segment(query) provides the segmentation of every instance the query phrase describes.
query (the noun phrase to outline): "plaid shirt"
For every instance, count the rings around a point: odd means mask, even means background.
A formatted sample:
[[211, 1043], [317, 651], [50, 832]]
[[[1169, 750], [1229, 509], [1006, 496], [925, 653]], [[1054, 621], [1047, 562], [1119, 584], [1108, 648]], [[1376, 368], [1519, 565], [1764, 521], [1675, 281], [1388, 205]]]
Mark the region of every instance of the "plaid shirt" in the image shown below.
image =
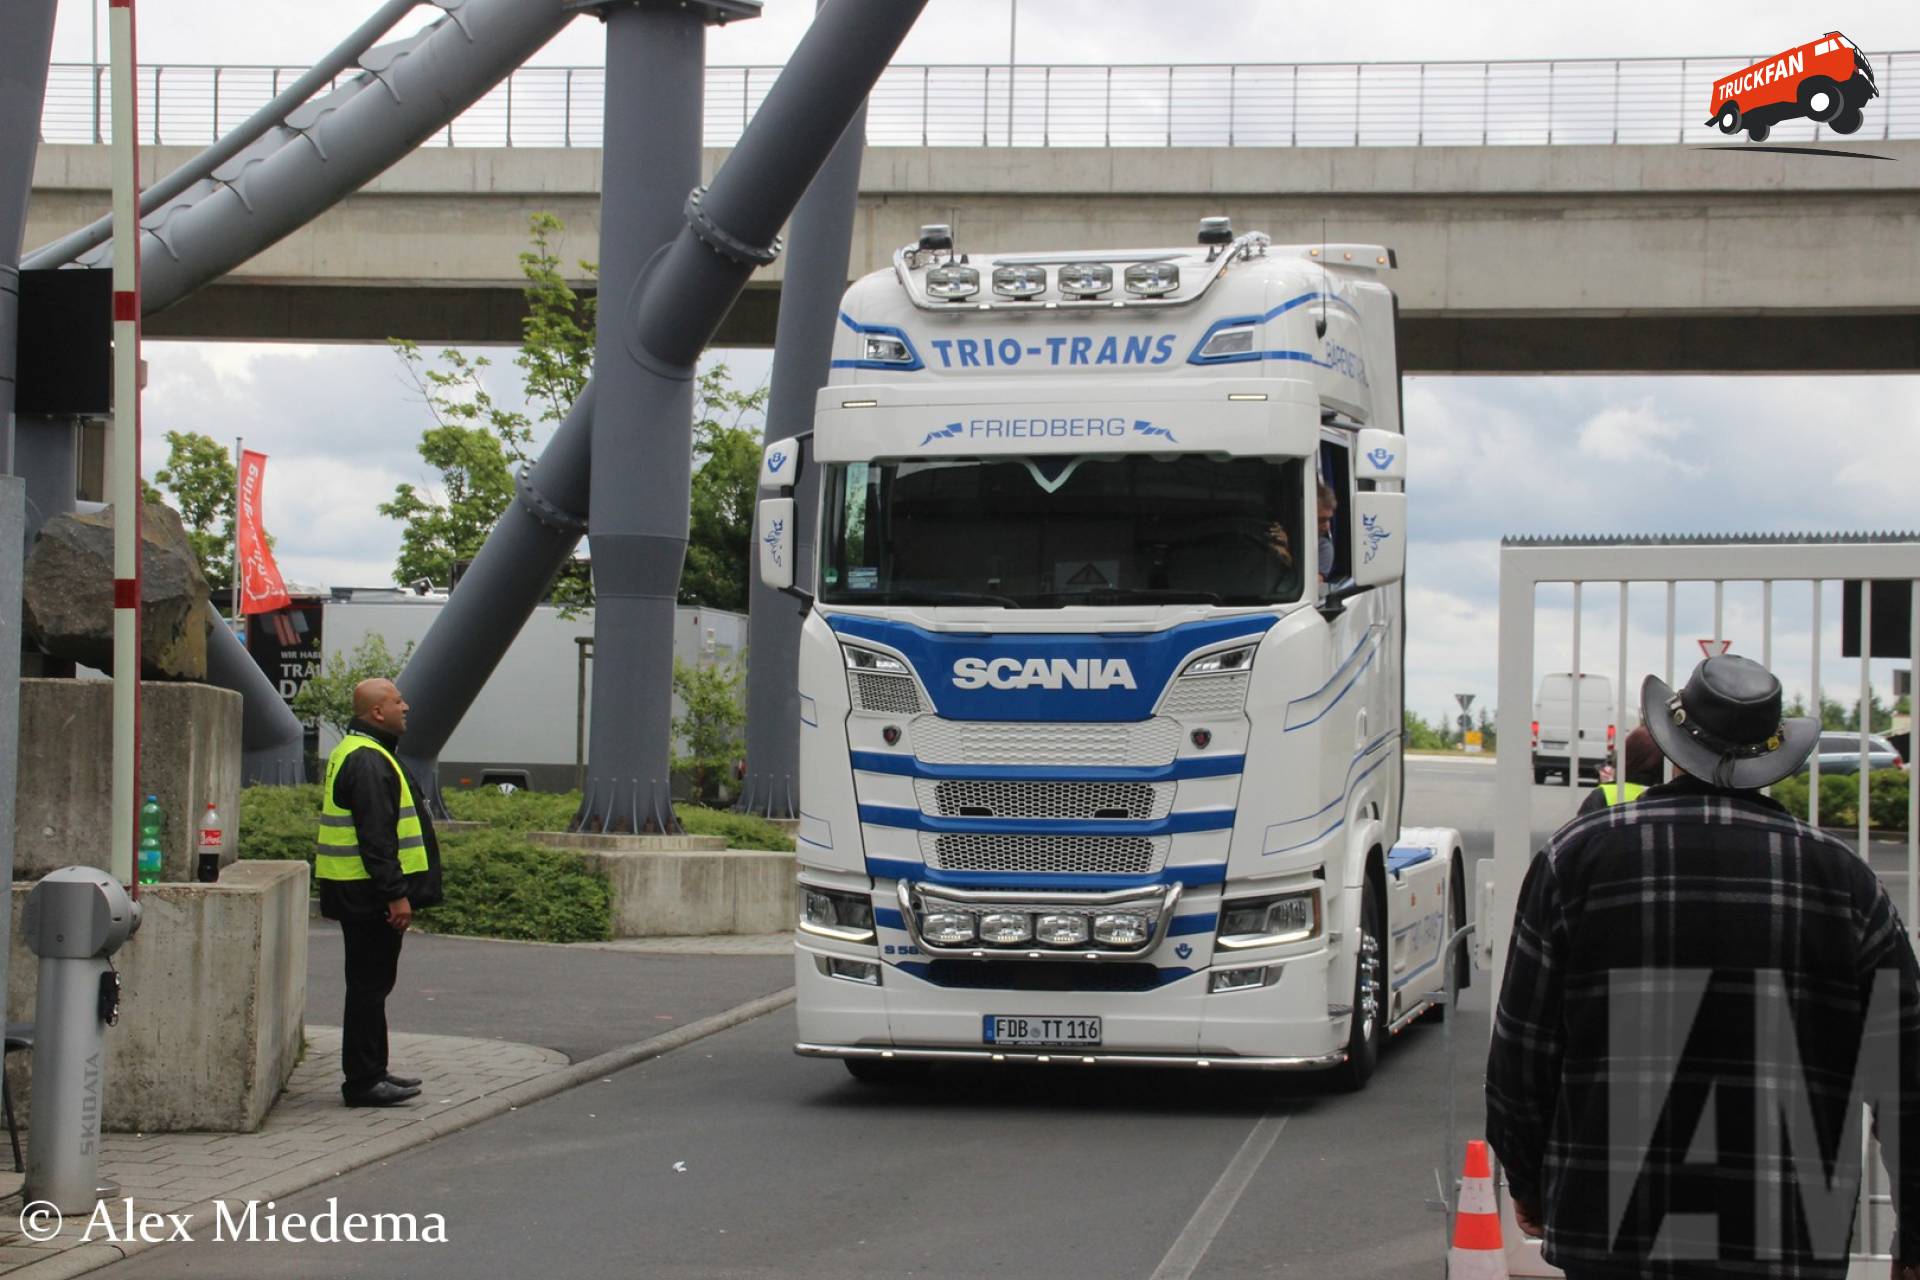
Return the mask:
[[[1566, 825], [1533, 861], [1521, 890], [1486, 1072], [1487, 1136], [1506, 1167], [1512, 1194], [1545, 1216], [1545, 1257], [1579, 1275], [1844, 1277], [1859, 1174], [1861, 1102], [1872, 1103], [1902, 1224], [1920, 1219], [1920, 1154], [1901, 1173], [1897, 1148], [1920, 1152], [1920, 976], [1904, 929], [1877, 877], [1859, 856], [1756, 792], [1728, 792], [1686, 777]], [[1920, 1262], [1920, 1231], [1904, 1233], [1896, 1258]]]

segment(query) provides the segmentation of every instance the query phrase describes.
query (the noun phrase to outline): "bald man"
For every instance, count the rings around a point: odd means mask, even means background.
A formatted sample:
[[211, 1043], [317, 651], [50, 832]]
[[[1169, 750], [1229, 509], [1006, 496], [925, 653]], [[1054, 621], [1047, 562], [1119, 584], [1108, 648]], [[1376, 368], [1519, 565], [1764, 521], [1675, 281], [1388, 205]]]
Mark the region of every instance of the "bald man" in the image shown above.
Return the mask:
[[408, 705], [392, 680], [363, 680], [353, 692], [354, 721], [328, 760], [315, 864], [323, 916], [338, 921], [343, 934], [346, 992], [342, 1042], [343, 1096], [348, 1106], [393, 1106], [418, 1095], [422, 1081], [389, 1073], [385, 1000], [395, 985], [402, 942], [415, 910], [437, 904], [442, 898], [440, 857], [432, 824], [418, 787], [395, 753], [406, 724]]

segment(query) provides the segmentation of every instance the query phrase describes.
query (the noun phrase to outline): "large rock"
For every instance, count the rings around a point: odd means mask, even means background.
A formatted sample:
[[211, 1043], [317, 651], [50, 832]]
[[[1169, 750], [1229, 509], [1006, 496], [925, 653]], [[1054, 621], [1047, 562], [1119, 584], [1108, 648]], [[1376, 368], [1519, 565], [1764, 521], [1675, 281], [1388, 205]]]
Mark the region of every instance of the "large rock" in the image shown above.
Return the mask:
[[[109, 507], [95, 513], [58, 515], [44, 523], [27, 561], [24, 586], [25, 626], [30, 640], [49, 655], [112, 673], [113, 509]], [[205, 681], [207, 670], [207, 585], [179, 515], [161, 503], [146, 502], [142, 524], [142, 676], [149, 679]]]

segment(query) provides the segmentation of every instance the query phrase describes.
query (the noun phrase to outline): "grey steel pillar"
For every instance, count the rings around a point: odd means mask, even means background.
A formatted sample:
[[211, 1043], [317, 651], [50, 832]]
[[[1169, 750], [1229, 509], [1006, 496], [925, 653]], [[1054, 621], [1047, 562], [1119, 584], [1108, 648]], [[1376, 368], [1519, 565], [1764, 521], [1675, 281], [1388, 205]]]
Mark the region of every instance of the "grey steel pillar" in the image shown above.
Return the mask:
[[[825, 385], [839, 306], [846, 284], [864, 142], [866, 107], [862, 105], [797, 207], [789, 227], [790, 240], [781, 295], [765, 438], [767, 442], [807, 434], [812, 430], [816, 393]], [[799, 816], [797, 666], [802, 616], [790, 598], [768, 587], [750, 569], [746, 747], [747, 772], [738, 809], [768, 817], [788, 819]], [[796, 566], [811, 572], [819, 489], [818, 468], [805, 466], [795, 493]]]
[[75, 510], [77, 501], [77, 466], [79, 429], [72, 419], [16, 415], [14, 438], [14, 471], [25, 483], [28, 512], [26, 535], [29, 546], [47, 519]]
[[[25, 535], [25, 485], [15, 477], [15, 377], [19, 322], [18, 271], [50, 57], [57, 0], [17, 0], [7, 9], [0, 49], [0, 903], [11, 903], [18, 748], [19, 675], [22, 640], [22, 581]], [[0, 911], [0, 992], [6, 991], [11, 924], [11, 910]]]
[[119, 984], [109, 959], [140, 925], [141, 908], [108, 873], [91, 867], [64, 867], [47, 874], [30, 892], [21, 919], [26, 944], [39, 958], [34, 1020], [32, 1140], [29, 1144], [23, 1200], [49, 1202], [63, 1214], [89, 1213], [101, 1198], [117, 1194], [118, 1187], [103, 1187], [98, 1180], [100, 1130], [105, 1094], [105, 1026], [117, 1019]]
[[590, 542], [595, 593], [592, 709], [586, 787], [577, 824], [584, 831], [671, 832], [679, 829], [671, 811], [668, 722], [671, 714], [672, 630], [689, 523], [692, 403], [692, 378], [668, 377], [652, 399], [646, 393], [655, 378], [634, 348], [627, 308], [646, 269], [681, 229], [683, 201], [700, 180], [705, 60], [705, 24], [728, 16], [727, 9], [672, 0], [627, 0], [604, 8], [606, 55], [598, 323], [594, 370], [597, 387], [591, 445]]
[[[648, 262], [633, 289], [603, 287], [597, 360], [603, 360], [617, 334], [622, 405], [631, 407], [633, 422], [681, 422], [697, 360], [754, 270], [773, 261], [778, 251], [778, 234], [924, 5], [924, 0], [835, 0], [821, 10], [711, 186], [686, 198], [686, 223], [672, 244]], [[593, 752], [579, 825], [586, 830], [676, 830], [668, 791], [671, 595], [677, 579], [687, 528], [686, 466], [690, 464], [690, 433], [670, 439], [662, 428], [648, 447], [609, 454], [618, 471], [605, 470], [601, 448], [608, 423], [595, 428], [595, 512], [592, 523], [596, 579], [603, 556], [598, 496], [603, 486], [633, 480], [672, 503], [616, 530], [625, 547], [647, 552], [647, 564], [618, 563], [622, 596], [613, 617], [604, 590], [597, 588]], [[607, 363], [595, 367], [603, 405], [616, 397]], [[637, 642], [625, 628], [659, 617]], [[677, 492], [669, 500], [662, 485], [669, 467], [681, 468], [671, 481]], [[616, 649], [602, 648], [602, 635], [615, 639]], [[626, 467], [656, 468], [652, 475]]]
[[242, 785], [294, 785], [307, 781], [304, 729], [276, 688], [210, 603], [207, 608], [208, 636], [208, 683], [240, 693], [243, 697], [242, 746]]

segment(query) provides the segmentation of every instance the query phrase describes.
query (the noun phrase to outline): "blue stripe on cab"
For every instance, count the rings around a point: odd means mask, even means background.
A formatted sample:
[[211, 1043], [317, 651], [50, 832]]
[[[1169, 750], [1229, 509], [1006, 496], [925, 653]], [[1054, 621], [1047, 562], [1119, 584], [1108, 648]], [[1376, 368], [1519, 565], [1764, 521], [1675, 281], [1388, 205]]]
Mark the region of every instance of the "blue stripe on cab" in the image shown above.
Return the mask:
[[1069, 889], [1105, 890], [1155, 887], [1176, 882], [1189, 887], [1220, 885], [1225, 879], [1225, 863], [1170, 866], [1157, 873], [1137, 876], [1076, 874], [1070, 875], [1024, 873], [944, 871], [915, 862], [867, 857], [867, 872], [876, 878], [907, 879], [925, 884], [969, 888], [999, 888], [1032, 890]]
[[878, 927], [904, 931], [905, 927], [905, 922], [902, 914], [899, 910], [890, 908], [876, 908], [873, 912], [874, 921]]
[[940, 780], [1015, 781], [1153, 782], [1238, 775], [1244, 769], [1244, 754], [1181, 757], [1163, 766], [1016, 766], [928, 764], [907, 753], [856, 751], [851, 753], [852, 767], [859, 771]]
[[1156, 820], [1059, 820], [937, 816], [902, 807], [875, 805], [860, 805], [861, 822], [879, 826], [950, 834], [1035, 835], [1151, 836], [1230, 829], [1234, 824], [1235, 809], [1217, 809], [1176, 812]]
[[1217, 928], [1218, 918], [1216, 913], [1176, 916], [1170, 924], [1166, 936], [1175, 936], [1211, 933]]

